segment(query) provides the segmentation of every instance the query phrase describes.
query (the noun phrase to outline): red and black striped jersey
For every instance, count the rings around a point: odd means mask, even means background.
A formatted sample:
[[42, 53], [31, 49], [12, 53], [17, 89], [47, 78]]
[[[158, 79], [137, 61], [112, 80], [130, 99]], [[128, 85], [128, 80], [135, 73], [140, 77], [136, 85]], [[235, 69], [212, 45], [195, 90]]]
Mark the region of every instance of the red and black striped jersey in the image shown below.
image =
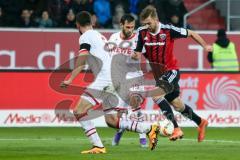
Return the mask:
[[[138, 30], [138, 38], [137, 45], [135, 51], [138, 52], [142, 52], [144, 46], [145, 50], [144, 56], [148, 59], [150, 63], [155, 64], [162, 66], [163, 66], [164, 70], [165, 71], [175, 69], [179, 69], [178, 65], [177, 64], [177, 60], [173, 54], [173, 50], [174, 40], [178, 38], [186, 38], [188, 35], [187, 29], [181, 28], [176, 27], [172, 25], [167, 25], [159, 23], [159, 25], [158, 29], [156, 33], [152, 33], [147, 29], [144, 27], [140, 27]], [[156, 67], [152, 66], [152, 70], [154, 71]]]

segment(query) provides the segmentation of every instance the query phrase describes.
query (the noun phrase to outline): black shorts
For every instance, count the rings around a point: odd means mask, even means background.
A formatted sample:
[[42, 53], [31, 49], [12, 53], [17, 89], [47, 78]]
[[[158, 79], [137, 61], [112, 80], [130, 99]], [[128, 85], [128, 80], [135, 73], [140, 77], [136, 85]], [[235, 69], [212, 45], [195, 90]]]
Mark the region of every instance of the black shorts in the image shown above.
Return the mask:
[[178, 81], [179, 83], [180, 78], [180, 74], [179, 70], [172, 70], [168, 71], [161, 77], [162, 79], [167, 81], [172, 84], [173, 84], [174, 88], [172, 92], [165, 95], [165, 99], [169, 102], [171, 102], [180, 95], [180, 87]]

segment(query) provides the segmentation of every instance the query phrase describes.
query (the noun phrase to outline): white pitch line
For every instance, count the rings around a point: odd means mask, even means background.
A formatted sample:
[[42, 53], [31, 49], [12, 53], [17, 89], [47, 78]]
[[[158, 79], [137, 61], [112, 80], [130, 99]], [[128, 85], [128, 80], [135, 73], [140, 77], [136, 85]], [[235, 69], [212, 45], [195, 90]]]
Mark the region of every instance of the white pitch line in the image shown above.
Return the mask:
[[[217, 140], [207, 139], [203, 141], [205, 142], [209, 142], [222, 143], [234, 143], [237, 144], [235, 143], [240, 144], [240, 141], [235, 140], [237, 141], [233, 140]], [[197, 139], [189, 139], [185, 138], [181, 140], [186, 141], [195, 141], [196, 143]]]
[[[88, 139], [84, 138], [0, 138], [0, 141], [59, 141], [57, 140], [64, 141], [73, 141], [71, 140], [77, 141], [75, 140], [84, 141], [88, 141]], [[240, 141], [236, 140], [237, 141], [231, 140], [219, 140], [208, 139], [204, 140], [204, 142], [208, 142], [221, 143], [225, 143], [240, 144]], [[124, 138], [120, 140], [123, 141], [138, 141], [138, 138], [130, 138], [124, 137]], [[197, 139], [189, 139], [185, 138], [179, 141], [190, 141], [197, 142]], [[111, 141], [113, 139], [111, 138], [102, 138], [103, 140], [107, 140]]]
[[[56, 140], [65, 141], [73, 140], [76, 141], [74, 140], [84, 141], [88, 141], [88, 139], [84, 138], [0, 138], [0, 141], [58, 141]], [[124, 138], [124, 140], [137, 140], [137, 138]], [[108, 140], [112, 140], [112, 138], [103, 138], [101, 139]]]

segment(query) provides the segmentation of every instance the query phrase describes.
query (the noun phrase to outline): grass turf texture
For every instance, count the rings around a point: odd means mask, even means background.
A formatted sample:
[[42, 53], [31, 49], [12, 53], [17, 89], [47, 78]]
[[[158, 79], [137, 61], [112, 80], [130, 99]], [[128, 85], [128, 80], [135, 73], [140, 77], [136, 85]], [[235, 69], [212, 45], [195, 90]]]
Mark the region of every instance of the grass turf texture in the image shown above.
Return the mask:
[[189, 159], [196, 160], [240, 160], [240, 128], [208, 128], [207, 137], [205, 142], [199, 143], [196, 140], [197, 133], [195, 128], [183, 128], [185, 135], [184, 139], [174, 142], [170, 142], [166, 137], [159, 137], [159, 142], [157, 147], [154, 151], [150, 151], [149, 148], [140, 148], [137, 134], [126, 132], [123, 137], [120, 145], [115, 147], [111, 146], [111, 141], [115, 131], [110, 128], [98, 128], [99, 135], [102, 139], [104, 144], [107, 149], [107, 154], [91, 155], [86, 155], [80, 154], [80, 151], [89, 149], [91, 146], [88, 140], [84, 135], [82, 130], [79, 128], [0, 128], [0, 160], [22, 160], [20, 159], [29, 160], [74, 160], [78, 159], [83, 160], [156, 160], [185, 160]]

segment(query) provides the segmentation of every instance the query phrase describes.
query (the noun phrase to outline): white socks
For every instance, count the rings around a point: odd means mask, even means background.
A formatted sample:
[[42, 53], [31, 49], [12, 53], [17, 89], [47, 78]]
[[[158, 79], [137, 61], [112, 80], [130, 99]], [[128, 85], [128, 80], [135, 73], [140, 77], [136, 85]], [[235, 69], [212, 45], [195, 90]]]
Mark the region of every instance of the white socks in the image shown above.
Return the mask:
[[[137, 117], [137, 121], [139, 122], [143, 122], [144, 120], [144, 116], [141, 111], [141, 107], [139, 107], [137, 108], [132, 110], [133, 114], [134, 112]], [[146, 138], [146, 133], [139, 133], [139, 138], [141, 139]]]
[[86, 136], [88, 137], [90, 141], [93, 146], [102, 147], [104, 147], [100, 138], [97, 132], [93, 122], [90, 120], [86, 121], [80, 121], [80, 123], [85, 132]]
[[139, 133], [139, 138], [141, 139], [146, 138], [146, 133]]
[[147, 133], [149, 132], [151, 128], [151, 124], [150, 123], [142, 122], [135, 121], [124, 119], [125, 118], [120, 118], [119, 121], [119, 128], [122, 129], [126, 129], [130, 131], [141, 133]]

